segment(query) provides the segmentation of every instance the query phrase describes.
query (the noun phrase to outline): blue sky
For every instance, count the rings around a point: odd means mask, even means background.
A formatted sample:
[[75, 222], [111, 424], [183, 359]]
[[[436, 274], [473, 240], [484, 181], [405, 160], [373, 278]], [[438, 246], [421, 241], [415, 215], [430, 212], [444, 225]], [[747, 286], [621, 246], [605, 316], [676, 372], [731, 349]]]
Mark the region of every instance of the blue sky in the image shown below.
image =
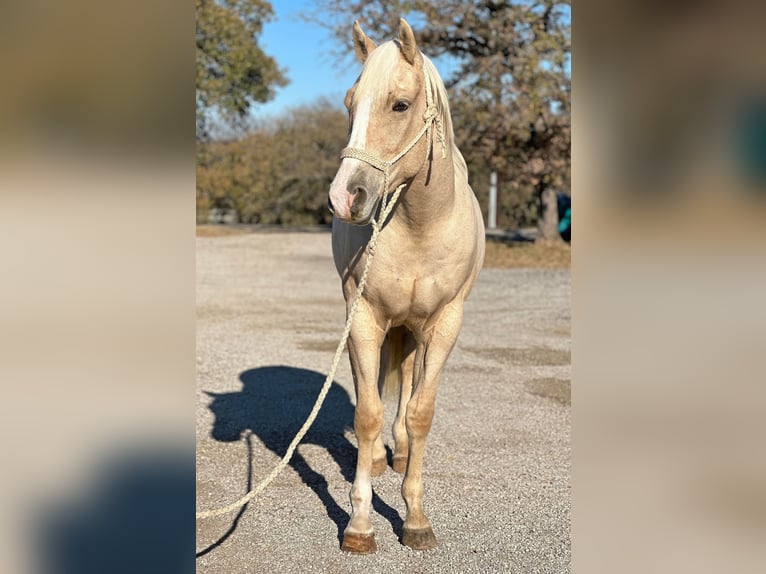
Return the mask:
[[[347, 69], [340, 69], [329, 53], [339, 46], [326, 29], [300, 20], [299, 13], [312, 10], [314, 3], [308, 0], [273, 0], [272, 4], [276, 18], [265, 25], [259, 43], [266, 53], [275, 58], [280, 68], [286, 68], [289, 84], [278, 90], [275, 98], [267, 103], [254, 106], [253, 113], [254, 117], [265, 117], [281, 113], [287, 108], [310, 103], [323, 95], [341, 107], [346, 90], [352, 85], [361, 70], [361, 64], [349, 57]], [[348, 29], [350, 36], [352, 21]]]
[[[341, 108], [346, 91], [352, 86], [361, 70], [361, 65], [351, 53], [342, 68], [332, 57], [331, 52], [341, 47], [325, 28], [300, 20], [300, 12], [310, 12], [314, 7], [314, 2], [307, 0], [271, 0], [276, 15], [273, 20], [265, 24], [258, 43], [265, 52], [276, 60], [280, 68], [286, 69], [289, 84], [277, 90], [276, 97], [268, 103], [254, 105], [252, 115], [258, 119], [280, 114], [288, 108], [311, 103], [324, 96]], [[446, 57], [433, 62], [444, 78], [451, 68]], [[376, 36], [373, 31], [365, 30], [377, 44], [390, 39]], [[349, 15], [348, 30], [349, 39], [352, 33], [353, 20]]]

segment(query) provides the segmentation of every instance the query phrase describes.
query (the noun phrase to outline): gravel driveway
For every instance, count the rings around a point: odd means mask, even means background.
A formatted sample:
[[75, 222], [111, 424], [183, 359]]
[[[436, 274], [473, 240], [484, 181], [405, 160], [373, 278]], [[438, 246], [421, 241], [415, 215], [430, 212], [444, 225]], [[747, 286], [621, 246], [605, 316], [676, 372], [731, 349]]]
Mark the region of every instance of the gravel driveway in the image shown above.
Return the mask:
[[[483, 269], [467, 304], [462, 332], [443, 374], [424, 467], [425, 507], [440, 546], [425, 553], [414, 551], [398, 543], [405, 509], [400, 493], [401, 477], [390, 469], [374, 480], [373, 519], [379, 551], [373, 556], [355, 556], [342, 553], [338, 545], [350, 512], [349, 491], [354, 472], [356, 444], [352, 429], [354, 396], [348, 359], [344, 356], [323, 409], [290, 464], [265, 491], [241, 512], [197, 522], [197, 572], [210, 574], [344, 572], [569, 573], [570, 549], [570, 270]], [[199, 511], [221, 506], [240, 497], [275, 466], [311, 408], [328, 371], [344, 323], [344, 306], [327, 232], [277, 232], [197, 239], [197, 503]], [[385, 440], [390, 446], [395, 403], [386, 404]]]

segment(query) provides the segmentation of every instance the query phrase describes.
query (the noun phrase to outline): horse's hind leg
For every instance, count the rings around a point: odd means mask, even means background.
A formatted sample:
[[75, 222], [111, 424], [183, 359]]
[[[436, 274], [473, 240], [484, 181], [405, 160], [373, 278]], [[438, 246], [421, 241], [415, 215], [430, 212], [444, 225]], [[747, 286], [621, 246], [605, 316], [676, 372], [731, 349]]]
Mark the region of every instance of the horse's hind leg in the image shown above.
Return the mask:
[[[405, 329], [401, 327], [390, 330], [383, 340], [380, 357], [379, 384], [383, 398], [387, 398], [387, 394], [400, 389], [397, 381], [401, 380], [401, 364], [404, 350], [403, 349], [404, 344], [403, 340]], [[381, 433], [376, 440], [373, 447], [373, 456], [372, 477], [381, 476], [387, 468], [386, 450]], [[406, 432], [404, 428], [402, 419], [402, 429], [406, 442]], [[397, 469], [395, 458], [394, 463], [394, 469]]]
[[405, 473], [409, 455], [409, 441], [405, 421], [407, 406], [411, 396], [413, 380], [413, 368], [415, 356], [415, 342], [412, 333], [408, 332], [405, 336], [404, 353], [405, 357], [401, 366], [402, 385], [400, 392], [397, 414], [394, 422], [392, 432], [395, 443], [392, 464], [393, 470], [401, 474]]
[[408, 401], [405, 418], [405, 424], [409, 440], [409, 458], [402, 486], [402, 493], [408, 511], [403, 526], [402, 543], [414, 549], [421, 550], [435, 547], [437, 542], [431, 526], [423, 511], [423, 481], [422, 474], [424, 453], [427, 436], [430, 430], [434, 411], [436, 393], [442, 369], [457, 338], [462, 318], [462, 304], [454, 303], [446, 307], [433, 329], [425, 335], [425, 339], [418, 342], [414, 364], [414, 377], [412, 395]]
[[348, 344], [357, 400], [354, 421], [354, 426], [358, 444], [357, 464], [354, 482], [351, 491], [352, 514], [345, 530], [341, 548], [345, 551], [357, 553], [370, 553], [376, 551], [373, 528], [370, 519], [372, 492], [371, 480], [373, 467], [374, 447], [379, 438], [383, 422], [383, 405], [377, 387], [380, 349], [383, 334], [367, 311], [360, 304], [352, 329]]

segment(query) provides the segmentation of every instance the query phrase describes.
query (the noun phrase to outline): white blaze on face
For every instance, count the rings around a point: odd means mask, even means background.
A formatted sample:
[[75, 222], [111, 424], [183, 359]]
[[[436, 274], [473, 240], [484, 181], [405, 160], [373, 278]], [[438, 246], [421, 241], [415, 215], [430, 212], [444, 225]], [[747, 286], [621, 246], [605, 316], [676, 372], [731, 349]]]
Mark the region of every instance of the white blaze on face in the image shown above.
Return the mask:
[[[329, 194], [335, 214], [342, 219], [350, 219], [350, 207], [355, 197], [347, 192], [348, 182], [351, 177], [362, 164], [360, 160], [352, 158], [343, 158], [338, 171], [331, 185]], [[369, 122], [370, 112], [372, 102], [370, 97], [366, 96], [359, 101], [354, 119], [352, 131], [347, 147], [365, 150], [366, 135]]]

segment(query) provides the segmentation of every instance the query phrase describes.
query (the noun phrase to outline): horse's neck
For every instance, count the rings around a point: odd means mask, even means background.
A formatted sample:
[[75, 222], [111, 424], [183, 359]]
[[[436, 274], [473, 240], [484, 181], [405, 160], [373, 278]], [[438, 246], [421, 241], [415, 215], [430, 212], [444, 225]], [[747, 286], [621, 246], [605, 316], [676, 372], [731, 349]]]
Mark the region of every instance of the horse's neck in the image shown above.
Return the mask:
[[447, 150], [446, 157], [442, 159], [439, 145], [434, 146], [433, 160], [427, 161], [413, 180], [395, 211], [399, 216], [400, 222], [407, 226], [412, 232], [418, 232], [429, 228], [431, 224], [448, 216], [453, 210], [455, 199], [455, 190], [454, 169], [451, 149]]

